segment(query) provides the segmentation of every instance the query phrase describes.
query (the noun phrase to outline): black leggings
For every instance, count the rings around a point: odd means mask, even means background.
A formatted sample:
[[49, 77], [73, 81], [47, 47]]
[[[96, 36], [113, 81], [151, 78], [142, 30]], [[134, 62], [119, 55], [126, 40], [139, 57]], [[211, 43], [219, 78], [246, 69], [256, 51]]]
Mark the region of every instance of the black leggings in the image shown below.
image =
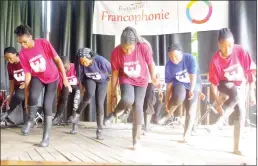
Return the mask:
[[149, 83], [147, 88], [146, 93], [144, 100], [144, 104], [143, 108], [145, 113], [149, 114], [153, 114], [155, 113], [154, 106], [156, 102], [155, 89], [154, 85], [151, 83]]
[[223, 93], [229, 97], [225, 102], [222, 107], [225, 112], [226, 117], [224, 118], [228, 118], [230, 114], [230, 113], [228, 114], [227, 112], [231, 112], [232, 108], [233, 109], [236, 111], [238, 120], [240, 121], [244, 121], [245, 119], [245, 94], [241, 94], [240, 87], [235, 86], [235, 84], [231, 82], [227, 81], [220, 81], [218, 88], [219, 92]]
[[127, 109], [128, 109], [132, 108], [133, 112], [133, 121], [135, 124], [136, 125], [141, 125], [142, 123], [143, 107], [144, 99], [146, 92], [146, 88], [144, 87], [140, 87], [128, 84], [122, 84], [121, 86], [120, 84], [121, 94], [121, 99], [118, 104], [115, 110], [115, 113], [118, 113]]
[[52, 116], [52, 111], [54, 98], [56, 97], [57, 88], [58, 84], [58, 80], [55, 81], [51, 83], [45, 84], [40, 81], [39, 78], [35, 77], [32, 77], [31, 79], [29, 91], [29, 95], [28, 106], [35, 106], [38, 104], [38, 100], [41, 92], [44, 87], [45, 87], [44, 97], [43, 104], [44, 115], [47, 116]]
[[184, 134], [186, 134], [187, 131], [191, 131], [196, 117], [197, 109], [197, 103], [199, 96], [199, 92], [194, 92], [194, 96], [193, 99], [189, 100], [188, 101], [189, 95], [188, 97], [189, 92], [190, 91], [183, 86], [185, 85], [180, 84], [174, 85], [172, 89], [172, 96], [169, 103], [169, 106], [168, 106], [171, 113], [175, 113], [173, 112], [183, 103], [186, 110], [185, 126], [184, 130]]
[[[58, 110], [60, 110], [59, 113], [63, 113], [61, 112], [66, 108], [68, 100], [69, 95], [70, 93], [68, 88], [67, 87], [63, 87], [61, 91], [59, 100], [58, 105], [57, 111]], [[70, 86], [72, 87], [72, 93], [74, 93], [73, 110], [74, 111], [75, 111], [79, 108], [78, 107], [80, 100], [80, 87], [75, 85]]]
[[78, 110], [76, 111], [78, 114], [82, 114], [81, 113], [90, 102], [92, 97], [95, 96], [96, 96], [96, 112], [97, 116], [100, 115], [104, 115], [104, 104], [106, 96], [107, 90], [107, 82], [99, 83], [91, 79], [86, 79], [83, 83], [83, 85], [85, 89], [84, 96], [83, 95], [83, 100], [80, 104]]
[[25, 102], [24, 102], [25, 100], [24, 89], [19, 89], [21, 88], [17, 87], [15, 89], [15, 94], [12, 96], [11, 101], [9, 104], [10, 108], [8, 112], [11, 113], [18, 105], [22, 103], [23, 110], [26, 110], [24, 109], [25, 107]]

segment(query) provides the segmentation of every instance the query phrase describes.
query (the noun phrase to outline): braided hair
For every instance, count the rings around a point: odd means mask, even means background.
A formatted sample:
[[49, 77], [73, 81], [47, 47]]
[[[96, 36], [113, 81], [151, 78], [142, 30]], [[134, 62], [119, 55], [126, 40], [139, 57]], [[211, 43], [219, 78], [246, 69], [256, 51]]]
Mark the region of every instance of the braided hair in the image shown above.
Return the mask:
[[221, 28], [223, 29], [219, 30], [218, 41], [220, 41], [228, 38], [233, 37], [233, 35], [230, 29], [228, 28]]

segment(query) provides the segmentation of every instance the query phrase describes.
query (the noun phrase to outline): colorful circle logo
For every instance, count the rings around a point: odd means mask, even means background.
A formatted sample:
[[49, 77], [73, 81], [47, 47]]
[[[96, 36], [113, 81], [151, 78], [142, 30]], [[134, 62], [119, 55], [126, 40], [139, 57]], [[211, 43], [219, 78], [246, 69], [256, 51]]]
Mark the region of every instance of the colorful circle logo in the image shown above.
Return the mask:
[[198, 1], [199, 0], [193, 0], [189, 2], [186, 8], [186, 15], [190, 22], [191, 21], [193, 23], [198, 24], [202, 24], [207, 22], [211, 16], [212, 12], [212, 6], [210, 2], [208, 0], [204, 0], [205, 4], [209, 7], [209, 10], [207, 15], [203, 20], [199, 20], [193, 19], [192, 18], [190, 14], [190, 9], [192, 5]]

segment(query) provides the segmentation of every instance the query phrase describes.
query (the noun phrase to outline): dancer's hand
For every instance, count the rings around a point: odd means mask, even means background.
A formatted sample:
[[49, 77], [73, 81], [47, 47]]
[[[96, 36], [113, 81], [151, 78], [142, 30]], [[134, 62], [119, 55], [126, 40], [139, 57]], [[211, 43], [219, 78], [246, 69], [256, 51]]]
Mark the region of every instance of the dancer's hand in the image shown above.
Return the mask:
[[63, 82], [64, 86], [68, 88], [69, 92], [72, 92], [72, 89], [70, 84], [67, 79], [64, 79]]
[[200, 93], [200, 98], [201, 100], [205, 100], [206, 97], [204, 93]]
[[253, 106], [256, 104], [256, 98], [254, 94], [250, 96], [250, 105]]
[[159, 91], [159, 99], [162, 104], [163, 99], [163, 95], [162, 91]]
[[113, 94], [111, 94], [111, 102], [112, 106], [118, 105], [117, 104], [117, 96]]
[[188, 96], [189, 96], [188, 100], [192, 100], [194, 96], [194, 94], [192, 90], [189, 90]]
[[160, 80], [156, 78], [152, 78], [152, 83], [156, 88], [160, 89], [161, 88], [161, 84]]
[[23, 83], [25, 82], [21, 83], [19, 87], [20, 89], [24, 89], [25, 87], [25, 83]]
[[217, 112], [221, 115], [225, 114], [224, 113], [222, 106], [222, 104], [221, 103], [217, 103], [216, 108]]

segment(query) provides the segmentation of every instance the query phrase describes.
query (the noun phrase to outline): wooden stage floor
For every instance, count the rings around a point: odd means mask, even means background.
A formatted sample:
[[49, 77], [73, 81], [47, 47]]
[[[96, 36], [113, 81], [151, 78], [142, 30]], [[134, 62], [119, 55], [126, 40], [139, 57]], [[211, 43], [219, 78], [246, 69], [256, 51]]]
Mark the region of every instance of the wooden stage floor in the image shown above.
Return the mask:
[[108, 164], [113, 165], [117, 164], [121, 165], [128, 164], [143, 164], [154, 165], [159, 164], [178, 165], [194, 165], [198, 164], [203, 165], [234, 164], [239, 165], [241, 164], [256, 165], [256, 128], [246, 128], [244, 142], [246, 152], [244, 156], [238, 156], [231, 153], [233, 146], [233, 127], [228, 127], [221, 131], [215, 132], [210, 136], [202, 126], [197, 129], [197, 136], [193, 136], [191, 141], [187, 144], [183, 144], [179, 142], [182, 137], [183, 127], [176, 125], [174, 128], [170, 126], [162, 126], [152, 125], [152, 132], [147, 135], [142, 135], [141, 140], [142, 148], [135, 151], [131, 149], [132, 145], [131, 130], [131, 124], [113, 124], [105, 127], [104, 133], [105, 139], [101, 141], [95, 139], [96, 123], [80, 122], [79, 132], [75, 135], [68, 134], [72, 126], [56, 126], [52, 128], [52, 134], [50, 146], [46, 148], [41, 148], [34, 145], [41, 141], [42, 132], [42, 128], [32, 128], [30, 136], [22, 136], [20, 133], [20, 128], [1, 128], [1, 164], [23, 164], [27, 165], [31, 164], [36, 165], [46, 164], [79, 165], [79, 164], [86, 165], [106, 165]]

